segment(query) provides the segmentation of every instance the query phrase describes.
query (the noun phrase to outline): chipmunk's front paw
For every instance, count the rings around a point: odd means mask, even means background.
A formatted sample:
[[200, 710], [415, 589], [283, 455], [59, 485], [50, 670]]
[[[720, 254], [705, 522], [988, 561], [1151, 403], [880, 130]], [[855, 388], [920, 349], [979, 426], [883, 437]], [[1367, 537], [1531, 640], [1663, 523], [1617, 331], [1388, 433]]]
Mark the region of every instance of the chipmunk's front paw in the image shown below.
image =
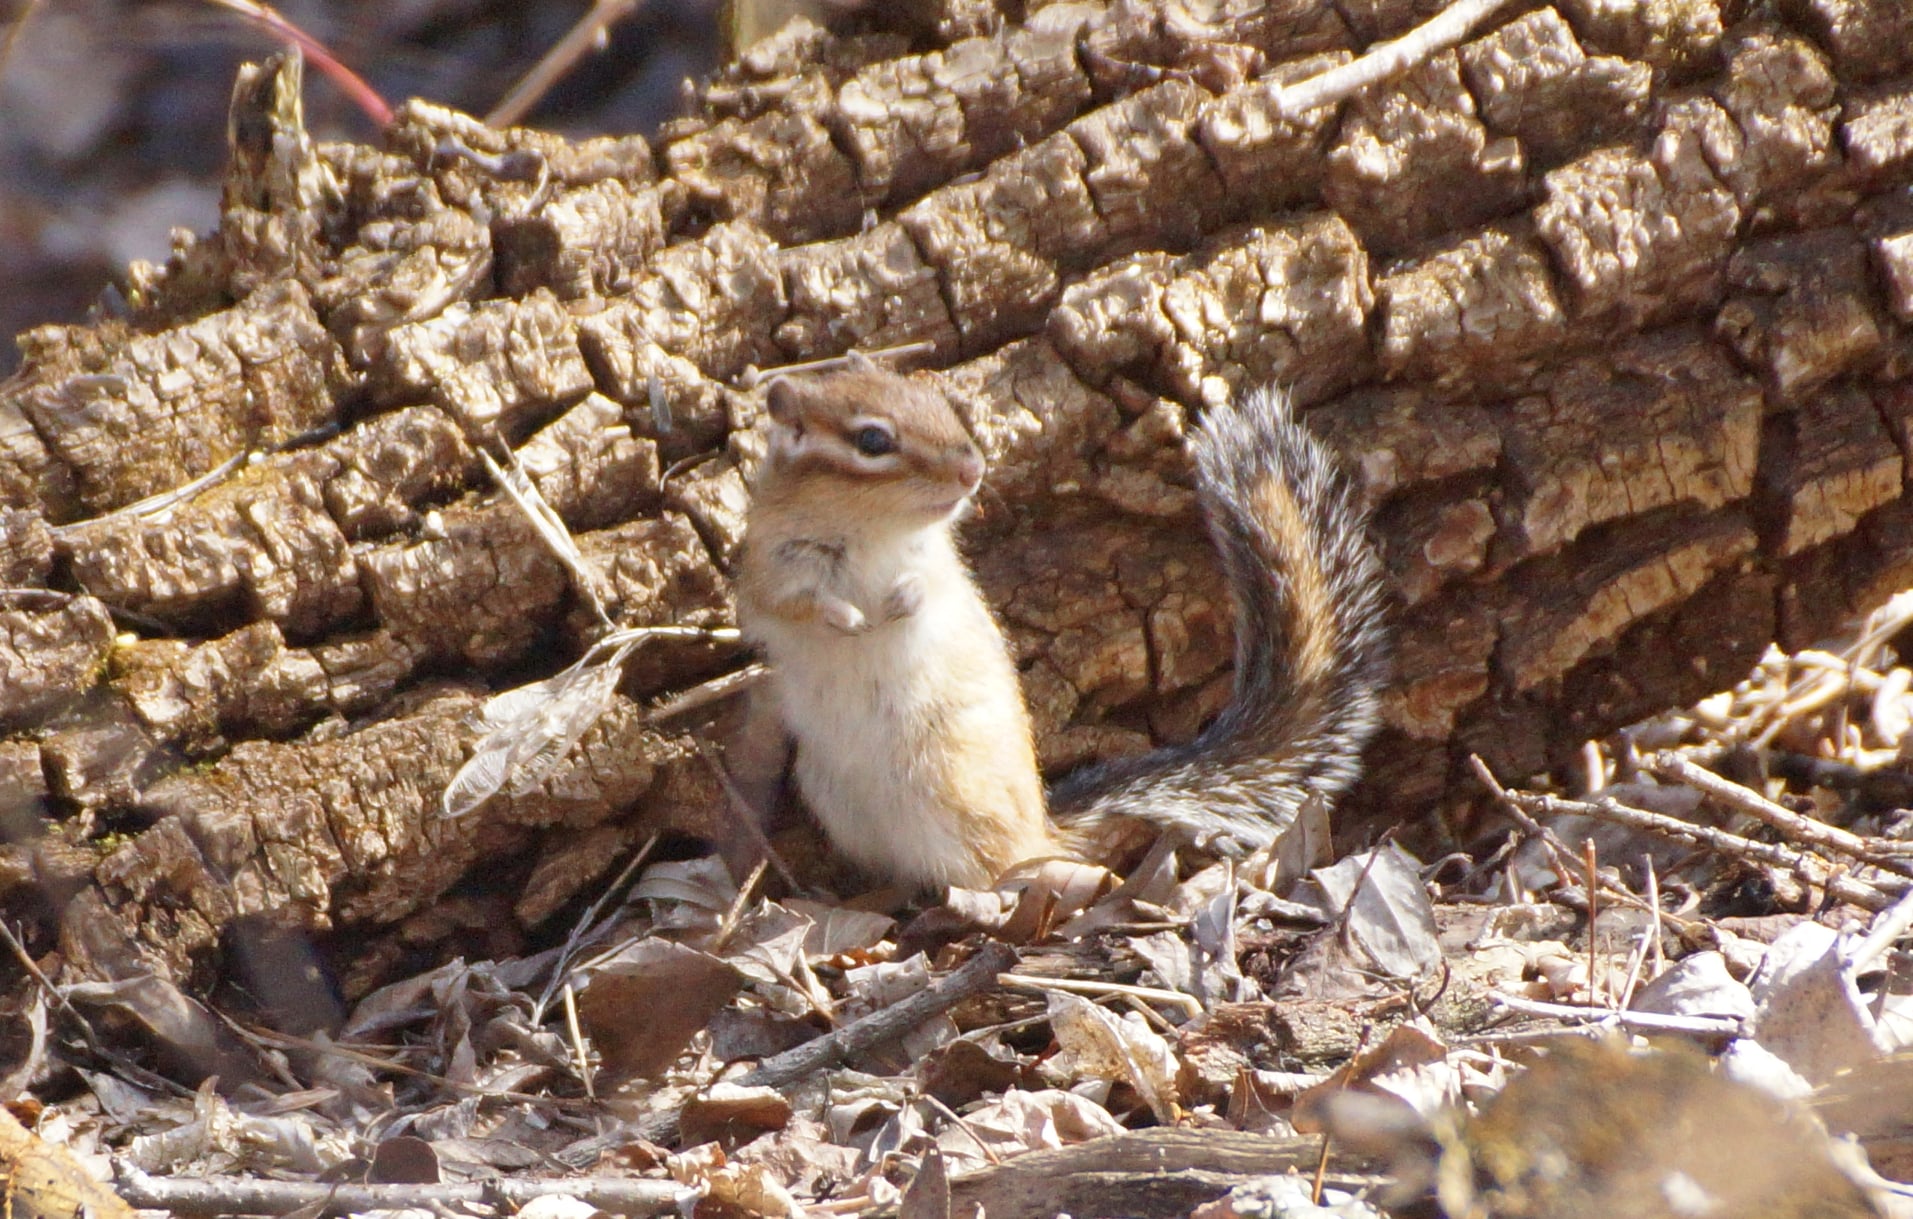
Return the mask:
[[848, 635], [862, 634], [869, 630], [871, 625], [865, 614], [855, 604], [840, 598], [830, 597], [819, 600], [819, 616], [824, 623], [838, 632]]
[[885, 621], [890, 622], [913, 616], [922, 608], [926, 593], [924, 581], [917, 573], [907, 573], [899, 578], [887, 594], [883, 607]]

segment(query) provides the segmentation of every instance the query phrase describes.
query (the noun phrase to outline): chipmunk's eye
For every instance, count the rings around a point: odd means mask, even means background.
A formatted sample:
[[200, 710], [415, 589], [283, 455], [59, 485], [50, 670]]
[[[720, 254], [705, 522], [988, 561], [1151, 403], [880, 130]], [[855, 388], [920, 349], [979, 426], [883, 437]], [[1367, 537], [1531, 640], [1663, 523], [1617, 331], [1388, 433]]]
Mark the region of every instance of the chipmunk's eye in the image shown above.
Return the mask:
[[867, 425], [857, 430], [852, 436], [852, 444], [863, 456], [878, 457], [894, 453], [897, 448], [895, 438], [888, 429], [875, 425]]

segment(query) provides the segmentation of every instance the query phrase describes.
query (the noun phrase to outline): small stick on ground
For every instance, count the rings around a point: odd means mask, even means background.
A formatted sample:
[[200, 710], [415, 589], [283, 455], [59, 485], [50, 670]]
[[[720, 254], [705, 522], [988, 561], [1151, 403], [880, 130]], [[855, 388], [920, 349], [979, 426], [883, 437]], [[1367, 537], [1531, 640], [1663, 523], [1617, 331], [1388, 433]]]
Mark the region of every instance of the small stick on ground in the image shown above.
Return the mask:
[[1856, 973], [1882, 955], [1913, 926], [1913, 889], [1911, 889], [1892, 906], [1877, 917], [1867, 935], [1846, 953], [1847, 968]]
[[1651, 925], [1652, 937], [1651, 943], [1655, 978], [1664, 972], [1666, 965], [1660, 934], [1662, 921], [1666, 916], [1662, 912], [1658, 878], [1658, 870], [1651, 854], [1642, 857], [1645, 874], [1646, 898], [1653, 921]]
[[[1018, 959], [1014, 949], [998, 941], [986, 942], [963, 966], [891, 1006], [875, 1011], [814, 1040], [763, 1060], [758, 1066], [733, 1082], [742, 1087], [786, 1088], [819, 1071], [851, 1061], [859, 1055], [890, 1042], [967, 999], [998, 986], [998, 976], [1012, 968]], [[562, 1158], [571, 1163], [583, 1155], [594, 1158], [604, 1150], [637, 1139], [670, 1146], [678, 1137], [678, 1114], [676, 1110], [653, 1114], [625, 1130], [590, 1140], [565, 1150]]]
[[156, 1178], [120, 1161], [117, 1165], [116, 1190], [129, 1205], [141, 1210], [162, 1210], [185, 1215], [241, 1214], [246, 1215], [281, 1215], [310, 1208], [314, 1215], [373, 1211], [416, 1210], [477, 1204], [515, 1211], [542, 1197], [572, 1197], [606, 1212], [634, 1216], [657, 1216], [675, 1213], [684, 1187], [675, 1182], [624, 1178], [526, 1179], [499, 1178], [483, 1182], [432, 1184], [339, 1184], [230, 1177], [208, 1178]]
[[1494, 994], [1490, 1000], [1497, 1006], [1523, 1014], [1553, 1017], [1569, 1020], [1610, 1023], [1627, 1028], [1727, 1037], [1739, 1035], [1742, 1030], [1741, 1021], [1732, 1018], [1670, 1015], [1658, 1013], [1603, 1009], [1522, 999], [1512, 995]]
[[1506, 798], [1520, 805], [1530, 816], [1582, 815], [1622, 825], [1679, 842], [1792, 872], [1827, 890], [1834, 898], [1874, 912], [1886, 908], [1903, 890], [1885, 891], [1832, 870], [1825, 861], [1807, 853], [1779, 845], [1757, 842], [1726, 831], [1692, 824], [1676, 818], [1623, 805], [1609, 797], [1594, 801], [1570, 800], [1552, 796], [1509, 792]]
[[1040, 991], [1057, 991], [1094, 997], [1118, 996], [1175, 1007], [1192, 1019], [1202, 1014], [1202, 1005], [1195, 997], [1176, 991], [1089, 979], [1044, 978], [1006, 973], [997, 980], [1004, 986]]
[[766, 1059], [736, 1082], [742, 1087], [784, 1088], [818, 1071], [843, 1062], [895, 1039], [968, 998], [996, 987], [999, 975], [1013, 968], [1018, 956], [1011, 946], [991, 940], [960, 968], [897, 1003], [847, 1024], [827, 1035]]
[[1765, 823], [1798, 842], [1867, 862], [1904, 876], [1913, 877], [1913, 863], [1889, 856], [1876, 858], [1864, 838], [1850, 832], [1798, 814], [1737, 783], [1722, 777], [1672, 752], [1656, 753], [1647, 763], [1651, 772], [1662, 778], [1681, 782]]
[[[1617, 822], [1686, 844], [1744, 857], [1747, 853], [1736, 848], [1752, 848], [1761, 854], [1758, 861], [1787, 869], [1819, 862], [1779, 847], [1758, 843], [1732, 834], [1622, 805], [1606, 796], [1597, 801], [1566, 800], [1557, 797], [1507, 791], [1495, 778], [1478, 755], [1471, 755], [1470, 762], [1479, 780], [1490, 790], [1522, 831], [1546, 844], [1562, 877], [1572, 875], [1572, 855], [1558, 837], [1534, 818], [1575, 813]], [[1654, 914], [1684, 936], [1692, 935], [1697, 926], [1655, 909]], [[1633, 908], [1647, 909], [1646, 902], [1629, 892], [1609, 887], [1609, 893]], [[1869, 887], [1857, 886], [1852, 891], [1868, 894], [1878, 905], [1855, 901], [1866, 909], [1880, 909], [1888, 900]]]
[[1599, 905], [1598, 896], [1600, 885], [1597, 849], [1592, 837], [1583, 840], [1587, 901], [1587, 919], [1588, 1007], [1599, 1007], [1599, 997], [1597, 972], [1599, 961], [1597, 938]]

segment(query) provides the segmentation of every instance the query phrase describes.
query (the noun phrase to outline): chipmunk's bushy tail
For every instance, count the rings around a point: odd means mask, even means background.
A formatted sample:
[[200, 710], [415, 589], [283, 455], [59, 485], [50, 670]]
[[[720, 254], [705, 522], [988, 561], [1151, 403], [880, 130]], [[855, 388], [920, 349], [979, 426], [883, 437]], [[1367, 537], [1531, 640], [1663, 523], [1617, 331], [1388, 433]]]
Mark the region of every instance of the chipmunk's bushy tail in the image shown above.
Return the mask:
[[1358, 778], [1361, 751], [1376, 730], [1378, 694], [1387, 668], [1381, 566], [1365, 535], [1366, 516], [1326, 448], [1294, 420], [1283, 393], [1268, 387], [1207, 414], [1194, 444], [1200, 499], [1237, 604], [1234, 692], [1230, 705], [1194, 741], [1079, 771], [1052, 792], [1051, 809], [1064, 837], [1087, 858], [1108, 858], [1112, 843], [1132, 837], [1138, 823], [1183, 829], [1199, 841], [1230, 840], [1257, 847], [1273, 841], [1312, 793], [1331, 801]]

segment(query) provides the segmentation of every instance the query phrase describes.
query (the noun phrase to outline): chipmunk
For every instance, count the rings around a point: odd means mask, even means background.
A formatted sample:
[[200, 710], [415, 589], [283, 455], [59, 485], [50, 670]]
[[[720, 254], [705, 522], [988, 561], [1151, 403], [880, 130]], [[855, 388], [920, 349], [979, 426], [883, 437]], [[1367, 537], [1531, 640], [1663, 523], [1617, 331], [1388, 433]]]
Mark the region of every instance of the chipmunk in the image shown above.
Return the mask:
[[1237, 604], [1234, 698], [1195, 740], [1086, 769], [1066, 778], [1046, 800], [1026, 705], [1006, 640], [957, 548], [954, 528], [981, 483], [986, 463], [943, 392], [932, 383], [861, 364], [826, 377], [777, 379], [768, 390], [769, 451], [756, 477], [736, 579], [738, 624], [771, 664], [769, 698], [795, 751], [792, 776], [804, 801], [842, 855], [889, 880], [925, 886], [987, 886], [1013, 864], [1059, 855], [1105, 861], [1142, 826], [1178, 828], [1202, 842], [1270, 843], [1311, 793], [1333, 799], [1357, 778], [1361, 749], [1374, 733], [1384, 661], [1380, 564], [1365, 539], [1365, 517], [1325, 448], [1292, 420], [1282, 394], [1267, 388], [1207, 414], [1193, 442], [1199, 495]]

